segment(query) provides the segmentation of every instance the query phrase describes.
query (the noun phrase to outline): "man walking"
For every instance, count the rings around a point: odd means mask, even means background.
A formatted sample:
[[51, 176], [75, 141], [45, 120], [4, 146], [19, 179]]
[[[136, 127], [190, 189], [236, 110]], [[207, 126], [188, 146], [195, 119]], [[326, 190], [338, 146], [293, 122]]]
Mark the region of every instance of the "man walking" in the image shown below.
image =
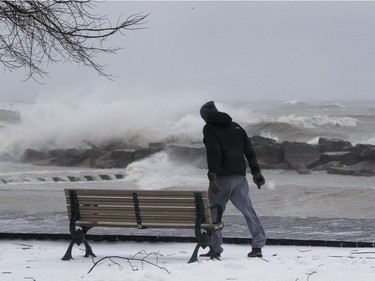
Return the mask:
[[[252, 237], [252, 251], [246, 256], [251, 257], [262, 257], [262, 250], [266, 241], [266, 236], [263, 227], [256, 214], [249, 197], [249, 186], [246, 177], [246, 164], [245, 157], [248, 162], [254, 182], [259, 188], [266, 182], [261, 172], [252, 145], [245, 131], [239, 124], [232, 122], [232, 118], [228, 114], [218, 111], [213, 101], [205, 103], [201, 108], [200, 113], [201, 117], [206, 123], [203, 129], [204, 141], [207, 153], [208, 174], [209, 184], [209, 198], [211, 204], [217, 203], [221, 206], [223, 214], [229, 199], [233, 204], [244, 216], [250, 233]], [[220, 229], [212, 234], [212, 244], [214, 253], [210, 252], [200, 256], [207, 256], [213, 258], [219, 257], [223, 251], [222, 245], [223, 241]], [[215, 221], [217, 214], [216, 209], [212, 211], [212, 216]]]

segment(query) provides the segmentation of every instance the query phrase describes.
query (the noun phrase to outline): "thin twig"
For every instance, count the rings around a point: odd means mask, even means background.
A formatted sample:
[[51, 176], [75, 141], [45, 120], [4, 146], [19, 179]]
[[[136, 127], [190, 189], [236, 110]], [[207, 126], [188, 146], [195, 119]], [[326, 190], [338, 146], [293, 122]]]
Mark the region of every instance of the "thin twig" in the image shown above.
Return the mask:
[[314, 271], [310, 273], [307, 273], [308, 277], [307, 276], [307, 281], [309, 281], [310, 276], [317, 273], [318, 272]]
[[[142, 266], [142, 270], [143, 268], [143, 264], [145, 263], [150, 264], [160, 269], [164, 270], [170, 274], [169, 270], [166, 268], [158, 265], [158, 257], [161, 256], [159, 252], [153, 252], [148, 254], [144, 251], [139, 252], [133, 256], [128, 258], [119, 256], [107, 256], [102, 258], [97, 261], [94, 261], [94, 264], [90, 269], [87, 274], [91, 273], [91, 272], [98, 264], [107, 259], [111, 261], [113, 263], [119, 266], [120, 270], [122, 270], [122, 266], [118, 263], [113, 260], [115, 259], [126, 260], [129, 264], [131, 268], [133, 271], [137, 271], [138, 267], [132, 263], [134, 261], [141, 262]], [[151, 256], [155, 256], [157, 260], [156, 259], [156, 263], [150, 261], [147, 259]], [[142, 254], [145, 254], [145, 256], [141, 258], [137, 258], [137, 256]]]
[[144, 29], [143, 25], [148, 15], [139, 13], [131, 15], [125, 19], [118, 18], [117, 22], [114, 26], [107, 16], [93, 15], [93, 9], [96, 5], [95, 1], [69, 0], [61, 1], [0, 1], [0, 61], [6, 69], [11, 71], [20, 68], [26, 68], [26, 79], [33, 79], [38, 82], [38, 77], [42, 78], [49, 74], [43, 69], [50, 64], [65, 61], [73, 62], [93, 69], [100, 75], [110, 79], [114, 76], [104, 71], [106, 65], [98, 62], [97, 58], [99, 54], [114, 54], [122, 48], [118, 47], [104, 47], [104, 41], [115, 34], [124, 35], [124, 31]]
[[309, 249], [305, 250], [301, 250], [297, 248], [296, 249], [300, 252], [310, 252], [312, 250]]

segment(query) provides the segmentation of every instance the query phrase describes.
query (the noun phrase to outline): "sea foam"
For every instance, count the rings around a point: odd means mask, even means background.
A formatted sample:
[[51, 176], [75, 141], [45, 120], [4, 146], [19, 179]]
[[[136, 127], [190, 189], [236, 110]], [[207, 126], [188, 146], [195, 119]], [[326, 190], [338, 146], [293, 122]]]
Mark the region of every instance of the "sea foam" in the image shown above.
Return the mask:
[[352, 127], [357, 126], [357, 119], [351, 117], [341, 116], [343, 117], [337, 116], [322, 116], [318, 115], [312, 116], [303, 116], [290, 115], [286, 116], [282, 116], [277, 119], [277, 122], [290, 124], [295, 125], [300, 127], [311, 128], [318, 127], [333, 126], [348, 127]]

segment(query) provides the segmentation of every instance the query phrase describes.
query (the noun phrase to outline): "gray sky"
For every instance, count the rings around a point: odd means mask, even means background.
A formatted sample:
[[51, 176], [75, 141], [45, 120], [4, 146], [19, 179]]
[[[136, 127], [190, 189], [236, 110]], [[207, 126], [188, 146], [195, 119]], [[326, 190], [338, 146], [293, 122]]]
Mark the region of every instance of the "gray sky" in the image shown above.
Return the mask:
[[125, 37], [117, 37], [110, 42], [124, 48], [117, 55], [101, 57], [98, 61], [108, 65], [106, 70], [117, 77], [113, 82], [99, 76], [92, 70], [67, 63], [47, 67], [50, 77], [45, 79], [41, 85], [32, 80], [24, 81], [24, 71], [1, 72], [0, 79], [1, 84], [0, 101], [31, 101], [36, 99], [84, 96], [96, 92], [114, 97], [125, 95], [129, 97], [153, 96], [159, 99], [193, 97], [226, 101], [277, 100], [375, 100], [375, 2], [189, 2], [113, 2], [98, 5], [102, 12], [109, 13], [115, 21], [122, 13], [124, 17], [134, 13], [141, 12], [150, 14], [145, 25], [147, 29], [127, 32]]

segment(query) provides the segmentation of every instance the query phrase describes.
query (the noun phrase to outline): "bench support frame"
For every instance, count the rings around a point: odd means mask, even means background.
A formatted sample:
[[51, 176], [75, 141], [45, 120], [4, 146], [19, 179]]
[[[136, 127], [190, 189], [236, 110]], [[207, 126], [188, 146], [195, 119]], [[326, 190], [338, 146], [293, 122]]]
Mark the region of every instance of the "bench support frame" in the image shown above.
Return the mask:
[[88, 242], [86, 238], [86, 233], [92, 228], [88, 227], [82, 227], [79, 229], [76, 228], [76, 221], [80, 219], [80, 216], [78, 200], [76, 192], [73, 190], [70, 191], [70, 196], [71, 216], [70, 223], [69, 227], [71, 236], [72, 234], [72, 239], [65, 254], [61, 260], [68, 260], [72, 259], [72, 251], [74, 244], [81, 245], [83, 242], [85, 246], [85, 257], [91, 256], [96, 258], [96, 256], [93, 252], [91, 247]]
[[[206, 230], [202, 229], [201, 224], [205, 222], [204, 207], [201, 193], [194, 193], [195, 199], [196, 215], [195, 236], [197, 240], [197, 244], [193, 253], [188, 263], [198, 262], [198, 252], [200, 248], [206, 249], [205, 248], [209, 247], [211, 253], [215, 253], [212, 247], [211, 238], [212, 234], [217, 230], [213, 229], [208, 229]], [[211, 206], [211, 208], [217, 208], [218, 214], [218, 218], [216, 223], [221, 222], [222, 212], [221, 206], [217, 204]], [[213, 255], [210, 259], [216, 259], [221, 260], [217, 256]]]
[[[214, 253], [211, 241], [211, 237], [214, 232], [222, 229], [223, 225], [221, 223], [222, 211], [221, 206], [217, 204], [210, 206], [211, 209], [216, 207], [218, 214], [217, 222], [212, 222], [215, 224], [221, 224], [221, 227], [215, 228], [203, 229], [201, 224], [205, 223], [205, 215], [204, 206], [201, 192], [194, 192], [195, 202], [196, 217], [195, 222], [195, 237], [197, 241], [197, 244], [189, 261], [189, 263], [198, 262], [198, 252], [200, 248], [206, 249], [209, 246], [210, 252]], [[80, 218], [79, 204], [77, 194], [74, 190], [70, 190], [69, 192], [71, 211], [71, 215], [69, 227], [72, 239], [65, 254], [61, 260], [68, 260], [72, 259], [72, 251], [74, 244], [80, 245], [83, 243], [85, 246], [85, 257], [90, 257], [88, 256], [96, 257], [86, 238], [86, 233], [93, 227], [81, 227], [77, 229], [76, 223]], [[138, 201], [136, 193], [133, 193], [134, 207], [138, 228], [143, 229], [141, 218], [139, 211]], [[213, 255], [211, 259], [219, 259], [217, 256]]]

